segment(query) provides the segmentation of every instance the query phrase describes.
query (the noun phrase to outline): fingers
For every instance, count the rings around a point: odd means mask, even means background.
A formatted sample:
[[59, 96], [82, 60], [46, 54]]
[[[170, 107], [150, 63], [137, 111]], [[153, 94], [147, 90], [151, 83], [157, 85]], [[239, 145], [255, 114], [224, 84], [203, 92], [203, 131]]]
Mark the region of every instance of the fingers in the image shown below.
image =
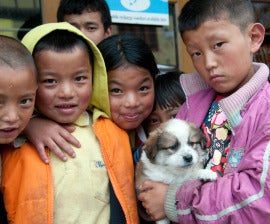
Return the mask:
[[74, 126], [70, 125], [62, 125], [63, 129], [64, 127], [68, 132], [72, 133], [76, 128]]
[[149, 180], [144, 181], [143, 183], [139, 188], [140, 192], [143, 192], [149, 190], [153, 188], [153, 182]]
[[42, 145], [37, 145], [37, 147], [36, 148], [41, 158], [45, 163], [49, 163], [49, 160], [47, 156], [45, 151], [45, 147]]
[[[67, 142], [74, 146], [75, 147], [80, 148], [81, 146], [80, 142], [73, 136], [68, 131], [64, 130], [60, 132], [59, 133], [62, 139], [62, 142], [61, 139], [58, 143], [59, 146], [62, 147], [66, 148], [68, 150], [64, 150], [70, 155], [72, 154], [68, 153], [69, 151], [74, 153], [71, 147], [64, 147], [66, 146], [66, 142]], [[75, 131], [75, 129], [73, 126], [72, 129], [73, 127]], [[71, 126], [70, 127], [71, 129]]]

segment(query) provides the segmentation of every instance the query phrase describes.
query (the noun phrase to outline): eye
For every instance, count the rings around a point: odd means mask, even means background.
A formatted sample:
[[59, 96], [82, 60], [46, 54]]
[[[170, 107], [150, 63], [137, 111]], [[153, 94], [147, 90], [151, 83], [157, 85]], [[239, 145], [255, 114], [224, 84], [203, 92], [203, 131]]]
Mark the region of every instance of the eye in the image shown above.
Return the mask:
[[76, 80], [74, 81], [81, 82], [87, 79], [85, 76], [79, 76], [74, 79]]
[[98, 29], [96, 28], [98, 27], [92, 26], [88, 26], [87, 29], [88, 31], [93, 32]]
[[178, 145], [180, 144], [176, 143], [170, 147], [171, 150], [176, 151], [178, 149]]
[[117, 88], [114, 88], [110, 90], [111, 93], [118, 94], [119, 94], [123, 92], [121, 90]]
[[169, 152], [174, 153], [176, 150], [177, 152], [178, 147], [179, 149], [179, 144], [180, 143], [176, 142], [170, 146], [162, 148], [165, 150], [168, 150]]
[[199, 52], [193, 52], [192, 54], [191, 52], [191, 57], [198, 57], [202, 54]]
[[53, 84], [57, 83], [55, 79], [46, 79], [41, 82], [49, 84]]
[[195, 149], [198, 147], [196, 146], [201, 146], [201, 142], [195, 142], [189, 141], [188, 144], [189, 145], [193, 148]]
[[143, 86], [139, 88], [139, 90], [144, 92], [149, 90], [150, 88], [147, 86]]
[[32, 106], [34, 102], [34, 98], [25, 98], [26, 99], [22, 99], [20, 102], [20, 104], [24, 107], [28, 107]]
[[150, 119], [149, 120], [149, 124], [153, 124], [151, 125], [159, 123], [158, 119], [154, 118]]
[[221, 48], [224, 43], [225, 42], [220, 42], [214, 45], [214, 49], [218, 49]]

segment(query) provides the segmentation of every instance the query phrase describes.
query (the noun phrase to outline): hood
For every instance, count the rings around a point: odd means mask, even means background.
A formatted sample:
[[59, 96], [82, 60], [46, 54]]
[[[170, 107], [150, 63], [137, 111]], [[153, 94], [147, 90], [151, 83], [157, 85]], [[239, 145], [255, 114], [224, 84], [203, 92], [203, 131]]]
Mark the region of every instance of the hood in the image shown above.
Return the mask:
[[93, 59], [94, 63], [93, 70], [93, 84], [92, 97], [89, 103], [88, 109], [93, 112], [93, 120], [95, 120], [99, 117], [102, 116], [106, 117], [110, 117], [109, 99], [108, 88], [107, 76], [105, 64], [102, 56], [100, 52], [94, 43], [89, 39], [79, 30], [75, 27], [66, 22], [62, 22], [58, 23], [49, 23], [38, 26], [27, 33], [22, 40], [22, 42], [29, 50], [32, 53], [36, 44], [37, 44], [39, 40], [51, 32], [55, 30], [67, 30], [71, 32], [75, 33], [84, 38], [88, 43], [93, 52]]

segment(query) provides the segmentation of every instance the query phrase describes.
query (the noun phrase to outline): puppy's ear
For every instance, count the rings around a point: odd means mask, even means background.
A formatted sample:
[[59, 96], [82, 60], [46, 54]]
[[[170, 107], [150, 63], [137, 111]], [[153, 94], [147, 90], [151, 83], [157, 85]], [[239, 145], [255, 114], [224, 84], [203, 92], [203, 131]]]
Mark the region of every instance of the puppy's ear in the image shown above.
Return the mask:
[[153, 162], [156, 156], [157, 152], [157, 143], [159, 138], [162, 133], [161, 129], [157, 128], [157, 129], [150, 133], [150, 134], [142, 149], [144, 150], [148, 159], [152, 162]]

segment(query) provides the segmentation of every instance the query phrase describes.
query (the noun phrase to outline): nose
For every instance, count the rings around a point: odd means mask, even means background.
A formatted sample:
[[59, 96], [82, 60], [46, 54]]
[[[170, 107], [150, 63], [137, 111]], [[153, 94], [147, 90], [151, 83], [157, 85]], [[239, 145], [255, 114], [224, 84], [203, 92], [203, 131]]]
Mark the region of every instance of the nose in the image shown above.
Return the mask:
[[217, 65], [216, 59], [214, 53], [212, 52], [207, 52], [205, 55], [205, 65], [207, 70], [210, 70], [216, 67]]
[[193, 159], [192, 155], [188, 154], [188, 155], [183, 156], [184, 161], [190, 163]]
[[19, 119], [19, 114], [18, 110], [19, 110], [16, 105], [7, 105], [1, 114], [3, 114], [2, 118], [3, 120], [4, 121], [10, 123], [16, 123]]
[[128, 107], [137, 107], [140, 103], [140, 101], [138, 95], [135, 93], [128, 93], [125, 98], [125, 106]]
[[73, 84], [68, 82], [64, 82], [66, 83], [62, 83], [60, 86], [58, 93], [58, 97], [66, 99], [69, 99], [74, 97], [75, 93], [76, 92]]

